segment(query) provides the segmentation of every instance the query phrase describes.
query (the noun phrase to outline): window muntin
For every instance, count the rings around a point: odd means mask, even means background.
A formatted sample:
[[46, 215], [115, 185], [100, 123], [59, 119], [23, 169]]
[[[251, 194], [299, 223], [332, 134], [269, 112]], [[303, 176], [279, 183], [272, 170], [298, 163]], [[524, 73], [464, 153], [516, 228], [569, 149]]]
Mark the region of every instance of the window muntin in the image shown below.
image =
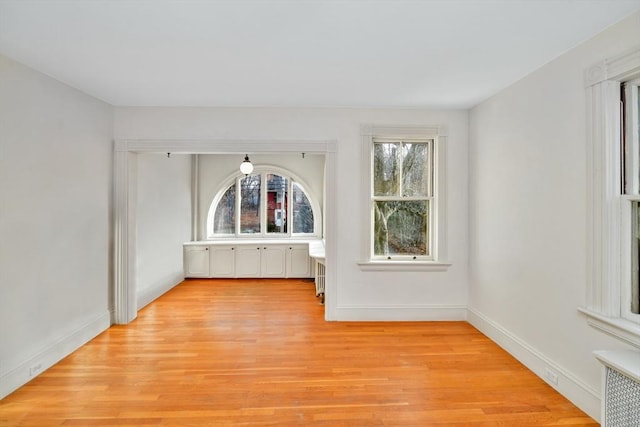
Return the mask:
[[372, 241], [371, 245], [372, 259], [433, 259], [432, 242], [432, 214], [434, 202], [433, 191], [433, 139], [417, 140], [403, 140], [374, 138], [372, 150]]
[[[282, 237], [312, 235], [317, 235], [318, 231], [314, 213], [313, 205], [301, 184], [285, 174], [268, 171], [258, 171], [251, 175], [236, 178], [234, 183], [219, 192], [214, 198], [210, 208], [207, 224], [207, 238], [261, 236]], [[291, 231], [290, 222], [294, 224]], [[289, 195], [293, 194], [293, 202]], [[235, 196], [240, 193], [240, 197]]]

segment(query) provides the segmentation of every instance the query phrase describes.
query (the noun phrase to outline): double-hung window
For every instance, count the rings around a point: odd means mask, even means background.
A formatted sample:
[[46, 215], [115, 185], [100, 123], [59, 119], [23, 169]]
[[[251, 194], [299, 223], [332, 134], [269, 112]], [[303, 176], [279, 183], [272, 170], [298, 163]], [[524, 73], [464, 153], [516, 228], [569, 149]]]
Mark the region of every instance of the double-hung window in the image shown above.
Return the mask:
[[629, 344], [640, 347], [640, 143], [638, 135], [640, 131], [640, 110], [639, 97], [640, 75], [640, 47], [595, 65], [586, 71], [588, 199], [590, 206], [587, 219], [589, 236], [587, 256], [588, 274], [588, 285], [585, 306], [578, 309], [586, 315], [589, 324]]
[[449, 265], [446, 261], [445, 168], [445, 150], [446, 134], [441, 127], [386, 127], [364, 126], [363, 131], [363, 164], [368, 172], [364, 176], [363, 187], [368, 214], [364, 236], [362, 261], [358, 263], [363, 270], [445, 270]]

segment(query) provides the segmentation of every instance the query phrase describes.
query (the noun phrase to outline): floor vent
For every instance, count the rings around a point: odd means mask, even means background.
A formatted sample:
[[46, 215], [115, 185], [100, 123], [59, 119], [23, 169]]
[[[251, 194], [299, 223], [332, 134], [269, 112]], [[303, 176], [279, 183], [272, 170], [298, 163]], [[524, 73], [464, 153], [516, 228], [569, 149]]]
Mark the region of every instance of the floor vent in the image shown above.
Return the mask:
[[604, 364], [602, 395], [602, 427], [640, 427], [640, 352], [633, 351], [619, 352], [596, 352], [596, 356]]

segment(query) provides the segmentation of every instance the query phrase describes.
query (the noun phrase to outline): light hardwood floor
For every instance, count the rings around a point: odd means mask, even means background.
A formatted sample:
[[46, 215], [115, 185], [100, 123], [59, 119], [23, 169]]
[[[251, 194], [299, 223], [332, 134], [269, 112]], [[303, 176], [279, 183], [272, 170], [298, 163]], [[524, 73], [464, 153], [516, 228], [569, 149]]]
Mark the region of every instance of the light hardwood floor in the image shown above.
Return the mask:
[[0, 426], [103, 426], [107, 425], [240, 426], [477, 426], [595, 426], [599, 425], [466, 322], [325, 322], [311, 282], [299, 280], [207, 280], [187, 280], [141, 311], [135, 322], [125, 326], [114, 326], [47, 371], [0, 402]]

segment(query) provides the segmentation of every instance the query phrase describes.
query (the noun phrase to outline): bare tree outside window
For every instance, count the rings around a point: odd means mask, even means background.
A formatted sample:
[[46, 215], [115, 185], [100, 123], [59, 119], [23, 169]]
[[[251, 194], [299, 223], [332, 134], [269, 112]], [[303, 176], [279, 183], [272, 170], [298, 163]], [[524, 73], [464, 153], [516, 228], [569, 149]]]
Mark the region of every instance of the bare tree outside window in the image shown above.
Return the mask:
[[375, 232], [374, 251], [375, 255], [415, 255], [424, 256], [428, 255], [427, 246], [428, 201], [375, 201]]
[[241, 201], [240, 210], [241, 214], [240, 223], [240, 229], [241, 233], [261, 233], [261, 215], [260, 203], [261, 193], [261, 175], [250, 175], [241, 179], [240, 185], [241, 191]]
[[314, 219], [313, 212], [310, 201], [308, 199], [303, 189], [297, 183], [293, 183], [293, 233], [313, 233], [314, 229]]
[[214, 233], [219, 234], [231, 234], [235, 233], [235, 222], [236, 200], [236, 186], [234, 182], [226, 191], [218, 203], [215, 213], [213, 227], [214, 225]]
[[432, 140], [427, 141], [374, 141], [373, 154], [373, 255], [386, 257], [397, 256], [430, 256], [430, 214], [432, 207]]
[[398, 194], [399, 185], [398, 166], [399, 161], [398, 156], [397, 144], [391, 143], [378, 143], [374, 145], [374, 196], [394, 196]]
[[264, 171], [264, 172], [236, 178], [236, 182], [229, 186], [220, 189], [211, 205], [207, 225], [207, 237], [235, 235], [273, 236], [286, 237], [304, 234], [313, 235], [317, 233], [312, 204], [304, 188], [290, 176]]
[[427, 167], [428, 163], [427, 144], [403, 143], [402, 148], [402, 195], [406, 197], [418, 196], [419, 197], [427, 197], [431, 191], [430, 187], [431, 181], [429, 176]]

